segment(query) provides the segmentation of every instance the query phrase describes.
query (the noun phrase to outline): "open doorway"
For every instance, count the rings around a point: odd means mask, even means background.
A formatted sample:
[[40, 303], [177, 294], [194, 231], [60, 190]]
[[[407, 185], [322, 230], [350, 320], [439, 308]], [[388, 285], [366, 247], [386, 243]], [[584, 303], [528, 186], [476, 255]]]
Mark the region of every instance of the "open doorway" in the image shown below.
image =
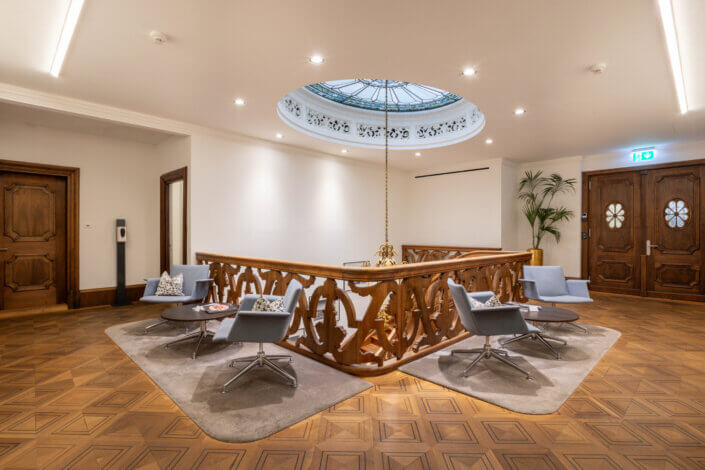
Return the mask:
[[169, 271], [172, 265], [188, 264], [187, 241], [187, 168], [184, 167], [164, 174], [160, 178], [160, 272]]

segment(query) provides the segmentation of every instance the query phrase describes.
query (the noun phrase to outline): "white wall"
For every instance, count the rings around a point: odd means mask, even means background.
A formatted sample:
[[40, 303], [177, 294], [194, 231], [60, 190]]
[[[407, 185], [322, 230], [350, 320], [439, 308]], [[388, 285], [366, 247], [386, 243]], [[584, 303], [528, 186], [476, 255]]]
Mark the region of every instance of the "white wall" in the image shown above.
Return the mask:
[[[357, 162], [351, 159], [316, 154], [311, 151], [244, 138], [229, 138], [201, 135], [192, 137], [191, 158], [191, 250], [218, 253], [334, 264], [350, 261], [375, 259], [375, 252], [384, 238], [384, 166]], [[398, 247], [403, 238], [404, 219], [402, 210], [407, 174], [393, 170], [390, 179], [390, 240]]]
[[627, 149], [622, 151], [599, 154], [587, 155], [583, 157], [583, 171], [592, 171], [616, 168], [629, 167], [685, 161], [705, 158], [705, 140], [691, 141], [665, 145], [656, 145], [656, 156], [653, 160], [637, 164], [632, 161], [631, 150]]
[[424, 174], [484, 167], [489, 167], [488, 170], [420, 178], [410, 177], [408, 181], [408, 198], [406, 204], [406, 224], [403, 241], [414, 244], [452, 245], [490, 247], [500, 247], [502, 243], [501, 213], [502, 209], [502, 160], [497, 160], [481, 161], [417, 172], [414, 174]]
[[115, 218], [126, 218], [128, 230], [128, 240], [126, 248], [126, 284], [142, 283], [144, 277], [159, 274], [159, 222], [158, 165], [159, 155], [156, 145], [80, 132], [32, 125], [4, 118], [0, 122], [0, 159], [24, 161], [75, 167], [80, 167], [80, 225], [79, 240], [80, 274], [79, 289], [116, 286]]
[[[580, 225], [582, 157], [568, 157], [559, 159], [521, 164], [517, 168], [513, 187], [504, 189], [507, 193], [512, 190], [515, 195], [518, 183], [526, 170], [542, 170], [546, 177], [552, 173], [558, 173], [564, 178], [576, 178], [576, 192], [557, 196], [554, 201], [554, 205], [563, 205], [574, 212], [574, 216], [570, 221], [560, 224], [561, 239], [558, 244], [551, 235], [545, 236], [540, 247], [544, 249], [544, 265], [559, 265], [563, 267], [566, 276], [580, 277]], [[526, 249], [531, 247], [531, 231], [530, 226], [523, 214], [521, 204], [514, 196], [514, 212], [516, 221], [514, 249]]]

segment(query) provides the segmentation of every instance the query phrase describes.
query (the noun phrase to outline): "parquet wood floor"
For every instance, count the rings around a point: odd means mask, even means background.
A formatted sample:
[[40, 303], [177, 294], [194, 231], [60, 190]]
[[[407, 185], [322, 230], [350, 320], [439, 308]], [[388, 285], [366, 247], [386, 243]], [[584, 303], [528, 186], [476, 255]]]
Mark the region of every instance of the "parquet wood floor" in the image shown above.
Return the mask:
[[370, 379], [376, 386], [269, 438], [249, 444], [227, 444], [209, 438], [102, 333], [112, 324], [158, 316], [154, 306], [102, 309], [0, 322], [0, 469], [55, 468], [90, 469], [107, 468], [152, 469], [200, 468], [223, 469], [515, 469], [615, 469], [622, 468], [655, 469], [705, 468], [705, 305], [678, 303], [596, 294], [596, 304], [577, 308], [585, 322], [619, 329], [624, 335], [562, 408], [556, 414], [539, 416], [519, 415], [398, 372]]

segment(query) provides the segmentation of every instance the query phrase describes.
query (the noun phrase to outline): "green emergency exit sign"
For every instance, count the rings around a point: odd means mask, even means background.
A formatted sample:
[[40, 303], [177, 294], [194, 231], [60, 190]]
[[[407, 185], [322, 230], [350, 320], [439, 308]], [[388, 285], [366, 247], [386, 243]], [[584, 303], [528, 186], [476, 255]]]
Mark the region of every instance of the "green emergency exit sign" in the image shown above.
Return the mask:
[[639, 162], [653, 160], [655, 157], [655, 149], [641, 149], [632, 151], [632, 158], [633, 162]]

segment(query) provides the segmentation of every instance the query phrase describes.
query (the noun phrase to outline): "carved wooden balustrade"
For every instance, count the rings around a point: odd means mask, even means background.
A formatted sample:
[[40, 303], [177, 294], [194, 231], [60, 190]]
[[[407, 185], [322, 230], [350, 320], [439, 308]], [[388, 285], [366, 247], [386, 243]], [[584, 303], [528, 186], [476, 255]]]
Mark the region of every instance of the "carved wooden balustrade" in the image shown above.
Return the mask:
[[[498, 294], [502, 301], [524, 300], [520, 284], [522, 268], [532, 256], [527, 252], [496, 252], [465, 258], [406, 264], [379, 268], [338, 266], [200, 253], [196, 255], [199, 263], [210, 263], [213, 282], [209, 300], [238, 303], [243, 294], [252, 293], [282, 295], [293, 278], [305, 286], [287, 337], [279, 345], [356, 375], [377, 375], [393, 370], [402, 364], [466, 338], [471, 335], [462, 327], [446, 284], [448, 277], [462, 284], [470, 291], [491, 290]], [[352, 295], [341, 288], [345, 280]]]
[[407, 263], [424, 262], [449, 259], [453, 259], [461, 257], [472, 257], [489, 252], [491, 253], [502, 250], [499, 248], [475, 247], [444, 246], [432, 245], [412, 245], [406, 244], [401, 246], [402, 252], [401, 259]]

